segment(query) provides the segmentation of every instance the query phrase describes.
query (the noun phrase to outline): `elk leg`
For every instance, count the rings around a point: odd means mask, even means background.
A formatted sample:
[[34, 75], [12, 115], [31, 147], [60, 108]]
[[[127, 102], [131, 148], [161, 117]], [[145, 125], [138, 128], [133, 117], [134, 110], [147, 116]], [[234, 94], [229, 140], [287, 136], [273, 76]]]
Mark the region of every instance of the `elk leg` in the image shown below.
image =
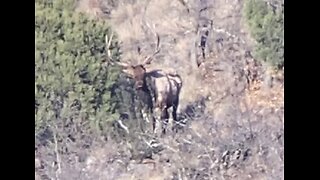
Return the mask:
[[154, 112], [152, 108], [150, 110], [151, 121], [152, 129], [153, 134], [154, 133], [156, 128], [156, 120]]
[[177, 127], [176, 123], [178, 122], [177, 115], [177, 113], [178, 103], [174, 103], [173, 108], [172, 114], [173, 118], [173, 122], [172, 131], [175, 132], [176, 132], [177, 128], [176, 125]]
[[138, 126], [143, 134], [145, 131], [144, 126], [145, 122], [143, 121], [145, 121], [144, 117], [144, 113], [142, 109], [140, 108], [142, 107], [137, 107], [136, 112]]
[[152, 116], [152, 132], [155, 132], [156, 126], [156, 120], [154, 116]]
[[165, 134], [167, 125], [169, 120], [169, 116], [168, 109], [166, 108], [164, 108], [161, 113], [161, 118], [162, 130], [162, 134]]

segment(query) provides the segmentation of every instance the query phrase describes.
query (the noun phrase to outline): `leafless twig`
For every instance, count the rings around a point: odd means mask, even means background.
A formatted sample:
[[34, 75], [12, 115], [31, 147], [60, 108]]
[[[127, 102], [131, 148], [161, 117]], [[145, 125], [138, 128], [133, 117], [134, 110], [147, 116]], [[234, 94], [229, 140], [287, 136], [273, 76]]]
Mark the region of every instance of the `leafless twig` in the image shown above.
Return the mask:
[[[55, 147], [56, 160], [58, 168], [56, 172], [56, 179], [59, 180], [59, 176], [61, 173], [61, 159], [59, 151], [58, 143], [57, 138], [57, 134], [58, 133], [54, 132], [54, 135], [53, 135]], [[59, 128], [55, 126], [56, 130]]]
[[113, 61], [110, 48], [111, 44], [114, 34], [115, 33], [111, 32], [110, 39], [106, 33], [105, 40], [106, 47], [105, 47], [107, 55], [106, 62], [106, 66], [108, 66], [108, 65], [113, 63]]

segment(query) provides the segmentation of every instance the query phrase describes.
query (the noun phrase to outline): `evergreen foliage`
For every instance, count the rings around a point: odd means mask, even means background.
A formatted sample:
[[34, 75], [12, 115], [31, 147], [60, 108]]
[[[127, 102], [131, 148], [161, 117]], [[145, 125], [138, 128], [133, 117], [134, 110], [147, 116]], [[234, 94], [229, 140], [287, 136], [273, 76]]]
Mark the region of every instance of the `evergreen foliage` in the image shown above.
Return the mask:
[[261, 60], [268, 63], [273, 66], [279, 68], [283, 67], [284, 63], [284, 20], [283, 7], [280, 2], [277, 7], [269, 5], [267, 2], [260, 0], [246, 0], [244, 10], [244, 15], [246, 19], [249, 26], [251, 35], [255, 39], [256, 43], [255, 49], [253, 54], [256, 59]]
[[[44, 129], [51, 122], [58, 119], [63, 121], [64, 126], [76, 121], [80, 124], [88, 124], [90, 128], [94, 128], [97, 130], [103, 130], [107, 122], [111, 122], [120, 116], [116, 109], [117, 103], [121, 102], [113, 92], [119, 76], [119, 69], [115, 66], [102, 67], [102, 61], [106, 59], [105, 38], [106, 33], [110, 36], [111, 30], [105, 21], [89, 18], [85, 15], [74, 11], [75, 0], [36, 0], [35, 34], [36, 38], [35, 79], [35, 117], [36, 133]], [[111, 45], [111, 53], [114, 59], [119, 59], [119, 49], [115, 39]]]

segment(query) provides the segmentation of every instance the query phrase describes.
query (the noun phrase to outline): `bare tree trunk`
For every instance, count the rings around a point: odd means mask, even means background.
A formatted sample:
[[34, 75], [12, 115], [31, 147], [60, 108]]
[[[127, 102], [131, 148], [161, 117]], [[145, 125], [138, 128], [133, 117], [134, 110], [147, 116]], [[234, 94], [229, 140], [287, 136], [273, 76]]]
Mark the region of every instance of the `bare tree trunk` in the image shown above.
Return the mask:
[[194, 36], [190, 53], [190, 57], [192, 65], [192, 68], [198, 68], [202, 62], [203, 62], [206, 57], [206, 51], [207, 41], [209, 33], [209, 29], [211, 22], [211, 21], [208, 17], [208, 4], [207, 0], [196, 0], [195, 5], [195, 7], [192, 13], [195, 18], [195, 27]]

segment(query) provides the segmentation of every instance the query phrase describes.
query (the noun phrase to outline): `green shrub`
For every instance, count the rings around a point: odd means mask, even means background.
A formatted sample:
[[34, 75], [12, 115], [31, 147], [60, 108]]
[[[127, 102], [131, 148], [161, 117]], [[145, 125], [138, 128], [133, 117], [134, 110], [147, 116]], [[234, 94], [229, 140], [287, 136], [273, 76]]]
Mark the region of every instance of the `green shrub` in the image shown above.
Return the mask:
[[[35, 123], [36, 133], [44, 129], [52, 121], [57, 120], [62, 121], [65, 126], [72, 122], [77, 122], [84, 125], [89, 123], [88, 127], [98, 130], [103, 130], [107, 122], [111, 122], [119, 116], [116, 108], [118, 100], [112, 94], [113, 89], [119, 76], [119, 68], [112, 66], [106, 67], [101, 65], [106, 56], [105, 43], [105, 34], [110, 35], [111, 30], [105, 21], [89, 18], [83, 14], [74, 12], [74, 8], [75, 0], [36, 0], [35, 34], [36, 38], [35, 79]], [[111, 45], [111, 53], [114, 59], [119, 59], [119, 50], [115, 39]]]
[[283, 8], [279, 7], [275, 9], [267, 4], [265, 1], [259, 0], [246, 0], [244, 10], [245, 17], [249, 26], [250, 30], [251, 36], [255, 39], [256, 43], [255, 49], [253, 55], [256, 59], [264, 61], [275, 67], [279, 68], [283, 67], [284, 63], [284, 29]]

